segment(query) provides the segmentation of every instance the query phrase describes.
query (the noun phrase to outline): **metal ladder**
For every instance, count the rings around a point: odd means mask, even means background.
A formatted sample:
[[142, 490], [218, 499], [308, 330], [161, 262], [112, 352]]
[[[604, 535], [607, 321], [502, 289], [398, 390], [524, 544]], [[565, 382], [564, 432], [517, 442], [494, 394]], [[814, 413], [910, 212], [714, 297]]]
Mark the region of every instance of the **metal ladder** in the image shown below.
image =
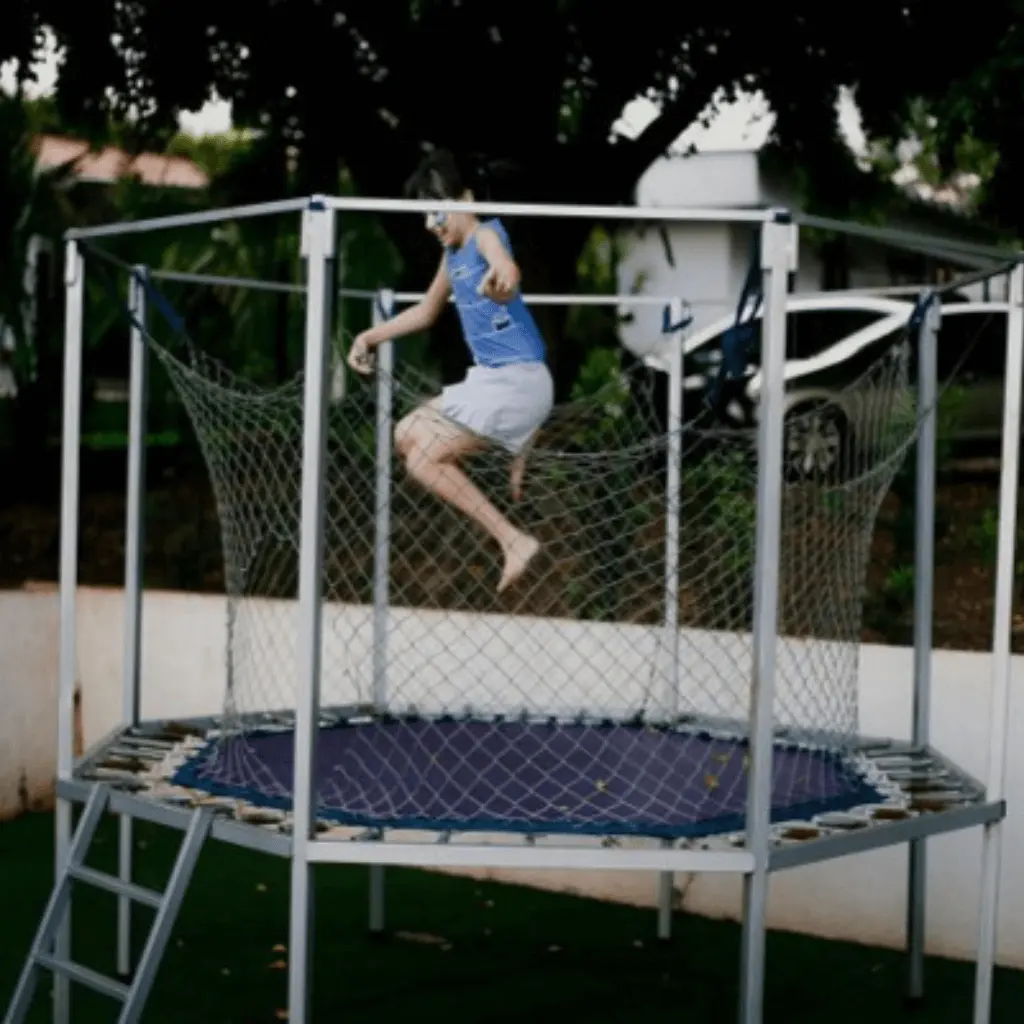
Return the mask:
[[[85, 866], [83, 862], [104, 812], [109, 808], [111, 794], [107, 785], [97, 784], [90, 795], [73, 836], [66, 865], [57, 878], [3, 1024], [22, 1024], [30, 1007], [40, 972], [44, 969], [115, 999], [123, 1004], [117, 1024], [134, 1024], [139, 1020], [200, 852], [211, 828], [212, 811], [199, 808], [193, 813], [164, 893], [150, 890]], [[74, 881], [102, 889], [156, 909], [155, 918], [131, 982], [126, 984], [55, 955], [55, 939], [69, 908]]]

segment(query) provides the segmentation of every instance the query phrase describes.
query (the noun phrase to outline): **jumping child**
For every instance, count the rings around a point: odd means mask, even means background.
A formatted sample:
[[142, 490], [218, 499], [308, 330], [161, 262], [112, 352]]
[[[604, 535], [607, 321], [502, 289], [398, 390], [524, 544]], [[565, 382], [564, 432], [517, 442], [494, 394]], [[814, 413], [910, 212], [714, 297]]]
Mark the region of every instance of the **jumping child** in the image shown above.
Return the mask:
[[[371, 373], [376, 345], [426, 329], [436, 321], [451, 293], [473, 363], [462, 381], [444, 388], [441, 394], [412, 411], [395, 426], [395, 447], [413, 479], [469, 516], [495, 539], [504, 554], [504, 569], [497, 588], [500, 594], [520, 578], [541, 546], [536, 538], [515, 528], [468, 478], [458, 462], [495, 441], [513, 455], [510, 483], [514, 499], [520, 496], [526, 449], [553, 407], [553, 381], [545, 360], [545, 343], [519, 291], [521, 277], [504, 227], [498, 218], [481, 222], [472, 212], [428, 213], [425, 225], [443, 247], [440, 265], [422, 301], [356, 336], [348, 357], [349, 366], [361, 373]], [[407, 189], [416, 198], [443, 201], [474, 201], [451, 154], [436, 150], [420, 164]]]

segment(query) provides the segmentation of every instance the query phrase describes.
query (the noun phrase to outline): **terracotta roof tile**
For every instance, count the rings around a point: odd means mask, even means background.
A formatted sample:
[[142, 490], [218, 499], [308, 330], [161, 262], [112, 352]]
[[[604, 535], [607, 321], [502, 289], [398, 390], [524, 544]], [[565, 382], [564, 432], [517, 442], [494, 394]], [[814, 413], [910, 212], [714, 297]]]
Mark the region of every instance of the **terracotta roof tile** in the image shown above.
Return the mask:
[[35, 144], [39, 169], [51, 169], [74, 161], [75, 176], [82, 181], [112, 183], [127, 177], [135, 177], [146, 185], [197, 189], [208, 187], [209, 177], [196, 163], [184, 157], [151, 153], [143, 153], [132, 156], [113, 146], [108, 146], [96, 151], [90, 151], [87, 141], [54, 135], [41, 135], [36, 137]]

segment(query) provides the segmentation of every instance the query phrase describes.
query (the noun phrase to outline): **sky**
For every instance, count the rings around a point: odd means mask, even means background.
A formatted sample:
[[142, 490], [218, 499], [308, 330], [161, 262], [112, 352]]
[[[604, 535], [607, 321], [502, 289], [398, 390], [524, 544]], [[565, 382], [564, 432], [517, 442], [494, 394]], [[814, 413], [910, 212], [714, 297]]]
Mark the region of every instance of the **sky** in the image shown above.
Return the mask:
[[[680, 148], [692, 146], [699, 151], [749, 150], [758, 149], [765, 143], [774, 119], [762, 93], [742, 94], [735, 102], [721, 104], [707, 126], [695, 124], [680, 136], [676, 144]], [[200, 110], [182, 113], [178, 119], [182, 131], [195, 136], [224, 132], [232, 126], [230, 104], [220, 99], [206, 102]], [[34, 67], [38, 80], [25, 88], [30, 96], [46, 95], [54, 91], [59, 71], [59, 57], [51, 36], [40, 60]], [[859, 114], [851, 94], [847, 91], [841, 95], [837, 107], [841, 130], [847, 142], [856, 153], [862, 153], [865, 145]], [[656, 106], [645, 98], [628, 103], [614, 128], [630, 136], [640, 131], [658, 115]], [[0, 66], [0, 89], [11, 93], [14, 87], [14, 66], [9, 62]]]

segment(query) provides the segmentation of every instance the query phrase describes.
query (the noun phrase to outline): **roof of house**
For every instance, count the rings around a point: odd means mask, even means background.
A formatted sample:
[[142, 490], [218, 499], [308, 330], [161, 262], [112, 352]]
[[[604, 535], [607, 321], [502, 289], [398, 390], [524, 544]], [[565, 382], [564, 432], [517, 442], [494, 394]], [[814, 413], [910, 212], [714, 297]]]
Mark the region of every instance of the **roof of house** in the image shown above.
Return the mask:
[[152, 153], [131, 154], [110, 145], [93, 152], [88, 141], [68, 137], [45, 134], [36, 137], [35, 143], [38, 167], [43, 171], [72, 163], [76, 180], [109, 185], [125, 178], [134, 178], [149, 186], [201, 189], [209, 185], [209, 177], [196, 163], [185, 157]]

